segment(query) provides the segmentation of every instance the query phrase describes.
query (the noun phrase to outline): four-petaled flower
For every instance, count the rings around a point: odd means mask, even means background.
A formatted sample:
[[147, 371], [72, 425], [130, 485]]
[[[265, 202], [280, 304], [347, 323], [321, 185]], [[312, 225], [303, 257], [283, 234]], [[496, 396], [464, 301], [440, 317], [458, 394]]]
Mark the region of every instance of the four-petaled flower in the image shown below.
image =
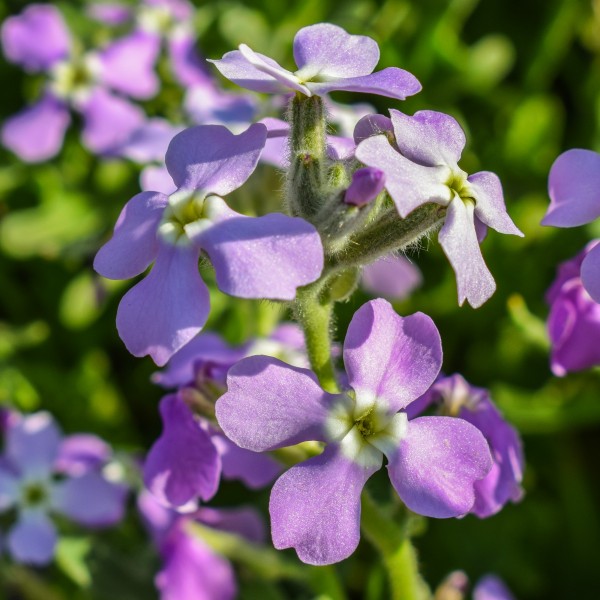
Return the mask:
[[210, 60], [224, 76], [244, 88], [259, 92], [274, 93], [299, 92], [308, 96], [325, 94], [334, 91], [344, 91], [370, 93], [402, 100], [419, 92], [422, 86], [412, 74], [399, 68], [391, 67], [375, 73], [373, 71], [379, 60], [380, 53], [377, 43], [369, 37], [349, 34], [342, 28], [333, 24], [321, 23], [300, 29], [294, 38], [293, 51], [298, 70], [294, 72], [289, 71], [270, 58], [252, 50], [246, 44], [241, 44], [238, 50], [226, 53], [221, 60]]
[[479, 172], [469, 176], [457, 165], [465, 144], [465, 134], [455, 119], [448, 115], [433, 111], [419, 111], [412, 117], [395, 110], [390, 110], [391, 120], [381, 115], [366, 117], [358, 124], [354, 134], [359, 142], [355, 156], [366, 165], [380, 169], [386, 176], [385, 186], [396, 206], [401, 217], [405, 217], [415, 209], [426, 203], [436, 203], [447, 208], [445, 221], [439, 234], [439, 240], [456, 274], [459, 304], [466, 300], [474, 307], [480, 307], [495, 291], [495, 282], [484, 261], [479, 246], [479, 241], [485, 234], [486, 228], [490, 227], [501, 233], [523, 236], [507, 214], [499, 178], [492, 172]]
[[51, 415], [45, 411], [25, 416], [12, 414], [6, 426], [4, 454], [0, 458], [0, 513], [16, 507], [19, 511], [18, 522], [9, 530], [7, 542], [8, 548], [15, 561], [41, 565], [51, 562], [57, 540], [56, 529], [49, 515], [53, 513], [63, 515], [75, 522], [88, 527], [102, 527], [115, 524], [123, 518], [126, 487], [110, 482], [102, 475], [101, 468], [110, 456], [110, 450], [102, 440], [90, 435], [74, 435], [61, 439], [61, 434]]
[[96, 254], [94, 266], [98, 273], [112, 279], [128, 279], [141, 273], [155, 260], [151, 273], [123, 297], [117, 313], [117, 328], [129, 351], [136, 356], [150, 355], [158, 365], [163, 366], [174, 353], [191, 340], [205, 324], [209, 311], [208, 289], [198, 273], [198, 261], [201, 250], [207, 254], [215, 270], [217, 285], [223, 292], [242, 298], [294, 299], [297, 287], [316, 281], [323, 267], [323, 249], [317, 230], [304, 220], [277, 213], [255, 218], [246, 217], [230, 209], [221, 197], [240, 187], [254, 171], [267, 136], [267, 128], [261, 124], [255, 124], [237, 136], [223, 126], [211, 125], [193, 127], [178, 134], [170, 143], [165, 161], [177, 190], [169, 196], [161, 193], [143, 192], [133, 197], [125, 206], [116, 224], [113, 237]]
[[387, 301], [379, 299], [366, 304], [354, 315], [346, 336], [343, 353], [349, 389], [341, 394], [330, 394], [322, 390], [311, 370], [292, 367], [276, 359], [260, 356], [245, 358], [228, 372], [228, 390], [216, 403], [217, 418], [226, 435], [242, 448], [262, 452], [311, 440], [327, 443], [323, 453], [291, 468], [276, 481], [271, 494], [270, 507], [273, 541], [276, 548], [294, 547], [302, 560], [312, 564], [329, 564], [346, 558], [353, 552], [359, 541], [361, 491], [368, 478], [380, 468], [385, 454], [392, 484], [408, 508], [423, 515], [441, 518], [461, 516], [469, 512], [475, 500], [474, 483], [486, 476], [493, 465], [488, 445], [480, 430], [464, 420], [445, 417], [418, 417], [409, 421], [405, 409], [431, 386], [441, 368], [442, 350], [438, 332], [430, 318], [420, 312], [405, 318], [397, 315]]

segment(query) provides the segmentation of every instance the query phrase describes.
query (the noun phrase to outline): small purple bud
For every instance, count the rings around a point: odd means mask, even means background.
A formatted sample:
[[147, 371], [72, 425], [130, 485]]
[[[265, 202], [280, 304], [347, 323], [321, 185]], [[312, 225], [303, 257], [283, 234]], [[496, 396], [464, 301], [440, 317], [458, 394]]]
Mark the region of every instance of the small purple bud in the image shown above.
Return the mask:
[[347, 204], [351, 204], [357, 206], [362, 206], [370, 202], [377, 197], [379, 193], [383, 190], [385, 183], [385, 175], [381, 170], [370, 167], [366, 167], [355, 171], [350, 185], [345, 194], [344, 201]]

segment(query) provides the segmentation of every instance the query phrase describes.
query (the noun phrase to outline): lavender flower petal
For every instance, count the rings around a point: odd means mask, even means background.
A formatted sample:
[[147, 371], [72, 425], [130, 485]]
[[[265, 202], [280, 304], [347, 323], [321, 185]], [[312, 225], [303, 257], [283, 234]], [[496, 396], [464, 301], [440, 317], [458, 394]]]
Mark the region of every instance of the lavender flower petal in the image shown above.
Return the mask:
[[294, 39], [293, 46], [294, 58], [299, 70], [297, 74], [302, 80], [309, 80], [319, 76], [325, 79], [334, 78], [351, 78], [369, 75], [378, 63], [380, 54], [378, 45], [373, 39], [366, 36], [350, 34], [340, 27], [329, 23], [320, 23], [299, 29]]
[[454, 166], [459, 161], [466, 142], [465, 134], [458, 122], [451, 116], [440, 112], [426, 110], [417, 112], [412, 117], [397, 110], [391, 109], [390, 113], [397, 145], [401, 153], [410, 160], [420, 165], [429, 166], [445, 165]]
[[396, 206], [400, 215], [404, 218], [414, 209], [428, 202], [436, 202], [445, 206], [452, 197], [449, 188], [445, 184], [449, 175], [449, 169], [445, 166], [423, 166], [415, 163], [406, 158], [393, 149], [385, 135], [376, 135], [366, 139], [359, 144], [355, 154], [356, 158], [369, 167], [374, 167], [384, 172], [386, 176], [386, 187]]
[[58, 61], [67, 57], [70, 53], [71, 41], [69, 32], [59, 10], [53, 6], [41, 4], [33, 4], [24, 9], [21, 14], [7, 18], [2, 25], [0, 35], [4, 53], [9, 61], [22, 65], [27, 71], [45, 71]]
[[233, 569], [227, 560], [213, 553], [199, 538], [185, 532], [181, 526], [178, 530], [173, 532], [162, 546], [161, 551], [163, 558], [163, 567], [156, 577], [155, 582], [160, 594], [161, 600], [232, 600], [237, 596], [237, 592]]
[[125, 95], [138, 99], [148, 99], [156, 95], [160, 84], [159, 80], [153, 69], [160, 50], [160, 40], [158, 36], [146, 33], [138, 30], [113, 42], [100, 52], [99, 57], [101, 68], [100, 78], [103, 84]]
[[142, 171], [140, 175], [140, 186], [143, 191], [157, 191], [167, 195], [169, 195], [176, 191], [176, 187], [166, 167], [160, 166], [147, 166]]
[[133, 197], [123, 208], [115, 226], [113, 236], [97, 253], [94, 260], [94, 269], [101, 275], [110, 279], [128, 279], [140, 274], [147, 268], [156, 257], [159, 247], [156, 231], [169, 199], [164, 194], [152, 192], [143, 192]]
[[248, 507], [244, 507], [232, 509], [216, 509], [208, 507], [202, 507], [193, 515], [196, 520], [215, 529], [236, 534], [253, 543], [263, 543], [265, 540], [265, 525], [261, 516], [255, 509]]
[[492, 466], [492, 460], [487, 442], [479, 430], [465, 420], [448, 417], [419, 417], [409, 422], [406, 435], [393, 455], [388, 455], [388, 470], [393, 486], [409, 509], [423, 515], [438, 518], [458, 517], [469, 512], [475, 502], [474, 483], [486, 476]]
[[403, 300], [422, 284], [423, 278], [419, 269], [403, 256], [389, 255], [381, 258], [365, 267], [362, 273], [362, 285], [364, 289], [375, 295], [395, 300]]
[[4, 512], [14, 506], [18, 502], [20, 495], [19, 479], [17, 475], [0, 465], [0, 513]]
[[225, 195], [241, 186], [254, 171], [266, 139], [267, 131], [263, 124], [253, 124], [244, 132], [236, 136], [223, 126], [211, 125], [192, 127], [181, 132], [171, 141], [165, 159], [167, 167], [177, 187], [189, 190], [198, 189], [218, 195]]
[[93, 152], [100, 153], [108, 153], [116, 151], [130, 136], [133, 132], [144, 123], [145, 117], [143, 110], [139, 107], [120, 97], [113, 95], [103, 88], [96, 88], [90, 97], [81, 103], [79, 107], [83, 115], [85, 123], [82, 135], [84, 144]]
[[541, 224], [559, 227], [573, 227], [588, 223], [600, 216], [600, 154], [589, 150], [581, 149], [571, 149], [560, 155], [553, 164], [550, 171], [548, 183], [548, 188], [551, 201], [546, 215]]
[[376, 198], [383, 189], [385, 184], [385, 174], [378, 169], [370, 167], [367, 167], [356, 170], [353, 174], [351, 183], [346, 192], [344, 198], [344, 203], [360, 206], [367, 204]]
[[491, 172], [478, 172], [468, 177], [468, 181], [475, 193], [476, 202], [475, 209], [475, 216], [486, 225], [501, 233], [518, 235], [523, 238], [523, 233], [517, 228], [507, 213], [503, 195], [501, 183], [497, 175]]
[[216, 402], [216, 417], [226, 435], [240, 447], [259, 452], [286, 446], [309, 440], [325, 441], [324, 423], [328, 413], [328, 408], [336, 397], [321, 390], [314, 374], [309, 370], [293, 367], [271, 357], [255, 356], [241, 360], [229, 370], [227, 379], [228, 391]]
[[6, 457], [19, 471], [21, 475], [27, 478], [45, 478], [52, 470], [53, 464], [58, 454], [61, 434], [56, 422], [48, 412], [38, 412], [20, 418], [6, 433], [5, 442], [6, 446], [5, 451]]
[[473, 600], [515, 600], [515, 598], [503, 582], [497, 577], [493, 575], [487, 575], [481, 578], [473, 590]]
[[182, 32], [176, 32], [168, 39], [168, 52], [172, 71], [176, 78], [182, 86], [186, 87], [198, 85], [204, 85], [212, 81], [205, 67], [205, 63], [198, 53], [195, 40], [186, 30]]
[[[184, 129], [180, 126], [175, 126], [163, 119], [158, 118], [150, 119], [139, 128], [132, 132], [131, 136], [126, 140], [122, 146], [115, 151], [118, 154], [136, 162], [143, 164], [153, 161], [163, 161], [169, 144], [173, 137]], [[172, 186], [172, 181], [169, 176], [169, 181]]]
[[104, 441], [95, 435], [87, 434], [76, 434], [65, 437], [61, 442], [57, 458], [53, 468], [57, 471], [73, 476], [80, 476], [89, 471], [94, 469], [98, 469], [108, 461], [112, 452], [110, 446]]
[[356, 124], [353, 135], [355, 142], [357, 145], [364, 140], [370, 137], [381, 134], [393, 134], [393, 126], [390, 118], [379, 114], [368, 114], [361, 118]]
[[422, 88], [420, 83], [414, 75], [402, 69], [394, 67], [390, 67], [378, 72], [363, 76], [322, 82], [307, 82], [306, 86], [314, 95], [322, 95], [334, 91], [343, 91], [374, 94], [386, 97], [402, 100], [419, 92]]
[[405, 318], [398, 316], [388, 301], [377, 299], [364, 304], [355, 314], [349, 326], [344, 343], [344, 362], [350, 385], [358, 396], [373, 397], [385, 402], [389, 412], [394, 413], [405, 407], [428, 389], [438, 375], [442, 362], [441, 341], [435, 323], [426, 315], [420, 312]]
[[52, 559], [57, 540], [56, 530], [52, 522], [44, 512], [37, 510], [26, 510], [21, 513], [19, 521], [9, 532], [7, 540], [8, 549], [15, 561], [23, 563], [42, 566], [48, 564]]
[[217, 492], [221, 469], [220, 458], [207, 431], [201, 427], [189, 408], [179, 395], [172, 394], [161, 399], [160, 410], [163, 423], [163, 432], [151, 449], [147, 457], [144, 468], [144, 480], [148, 488], [159, 501], [168, 506], [182, 506], [199, 497], [207, 502]]
[[160, 246], [154, 267], [144, 279], [127, 292], [120, 302], [117, 314], [117, 328], [121, 338], [130, 352], [136, 356], [150, 355], [158, 366], [163, 366], [173, 354], [193, 338], [205, 324], [209, 311], [209, 298], [208, 291], [198, 272], [198, 251], [193, 248], [174, 246]]
[[61, 149], [66, 129], [70, 123], [70, 117], [69, 112], [65, 104], [50, 94], [46, 94], [41, 100], [6, 120], [1, 131], [2, 144], [27, 162], [41, 162], [53, 157]]
[[52, 508], [76, 522], [88, 527], [104, 527], [112, 525], [122, 520], [125, 508], [126, 488], [108, 481], [97, 471], [89, 471], [83, 475], [69, 478], [59, 483], [53, 488], [51, 502]]
[[466, 299], [473, 308], [478, 308], [493, 294], [496, 288], [495, 282], [482, 257], [474, 225], [474, 205], [470, 202], [464, 202], [458, 196], [449, 204], [445, 222], [439, 234], [439, 241], [455, 272], [457, 282], [459, 306], [463, 304]]
[[217, 284], [222, 291], [233, 296], [245, 298], [265, 298], [281, 300], [294, 300], [297, 288], [317, 280], [323, 268], [323, 251], [320, 236], [312, 225], [302, 219], [274, 213], [254, 218], [244, 216], [229, 209], [221, 199], [212, 198], [211, 218], [221, 219], [217, 223], [195, 235], [191, 227], [186, 229], [190, 238], [207, 252], [215, 269]]
[[600, 245], [597, 245], [588, 252], [581, 265], [581, 279], [586, 290], [595, 302], [600, 303]]
[[347, 558], [357, 547], [360, 537], [360, 495], [367, 480], [380, 466], [365, 468], [345, 458], [335, 444], [329, 444], [322, 454], [296, 465], [284, 473], [273, 486], [269, 508], [270, 512], [273, 543], [277, 549], [293, 547], [303, 562], [315, 565], [331, 564]]

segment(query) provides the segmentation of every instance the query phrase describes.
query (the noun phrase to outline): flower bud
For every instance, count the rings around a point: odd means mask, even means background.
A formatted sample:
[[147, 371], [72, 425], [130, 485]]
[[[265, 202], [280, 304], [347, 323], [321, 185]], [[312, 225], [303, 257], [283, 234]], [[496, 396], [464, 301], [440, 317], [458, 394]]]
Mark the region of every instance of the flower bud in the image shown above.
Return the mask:
[[385, 180], [385, 175], [381, 170], [370, 167], [357, 169], [353, 175], [352, 181], [346, 192], [344, 199], [344, 203], [358, 206], [362, 206], [374, 200], [384, 188]]

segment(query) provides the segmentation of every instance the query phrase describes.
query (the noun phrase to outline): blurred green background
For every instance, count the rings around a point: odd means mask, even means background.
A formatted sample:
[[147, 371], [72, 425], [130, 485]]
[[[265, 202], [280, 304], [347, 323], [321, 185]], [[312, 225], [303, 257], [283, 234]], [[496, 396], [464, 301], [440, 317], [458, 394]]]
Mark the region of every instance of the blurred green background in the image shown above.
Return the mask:
[[[550, 375], [544, 322], [548, 311], [544, 298], [559, 262], [576, 254], [590, 238], [600, 234], [600, 224], [567, 231], [539, 226], [547, 205], [546, 176], [555, 157], [566, 148], [579, 147], [600, 150], [600, 0], [424, 0], [375, 2], [366, 0], [308, 0], [292, 3], [264, 0], [253, 2], [199, 2], [195, 24], [202, 54], [213, 59], [242, 42], [290, 67], [293, 34], [302, 26], [325, 20], [376, 39], [382, 49], [380, 67], [400, 66], [414, 73], [423, 84], [423, 92], [403, 103], [381, 98], [339, 94], [336, 100], [370, 102], [384, 113], [390, 106], [409, 113], [426, 108], [450, 112], [467, 131], [468, 144], [461, 165], [465, 171], [492, 170], [502, 178], [508, 210], [527, 237], [520, 239], [491, 232], [481, 248], [499, 287], [497, 293], [479, 310], [457, 307], [454, 275], [434, 238], [411, 256], [424, 273], [425, 284], [412, 298], [396, 305], [402, 315], [421, 310], [433, 317], [443, 337], [445, 372], [461, 372], [473, 384], [490, 388], [497, 403], [523, 435], [527, 464], [524, 500], [490, 519], [430, 520], [416, 541], [425, 578], [434, 587], [450, 570], [463, 569], [473, 581], [490, 571], [502, 577], [520, 600], [599, 598], [600, 486], [600, 372], [595, 370], [558, 380]], [[119, 297], [130, 284], [100, 280], [91, 269], [94, 253], [109, 235], [122, 205], [138, 190], [139, 167], [120, 161], [99, 160], [81, 148], [77, 126], [70, 129], [61, 155], [46, 164], [27, 166], [5, 150], [0, 150], [0, 401], [27, 411], [45, 408], [54, 413], [66, 432], [94, 431], [121, 449], [143, 453], [161, 431], [156, 406], [162, 392], [148, 381], [154, 364], [130, 356], [117, 336], [114, 320]], [[56, 565], [38, 572], [12, 567], [3, 559], [0, 598], [128, 600], [157, 597], [151, 581], [159, 562], [134, 515], [133, 502], [129, 521], [95, 538], [91, 548], [79, 531]], [[258, 302], [234, 300], [215, 292], [209, 326], [238, 343], [268, 327], [270, 308]], [[359, 598], [386, 598], [379, 558], [365, 541], [352, 563], [337, 567], [348, 584]], [[1, 60], [1, 118], [12, 115], [37, 94], [40, 80]], [[307, 591], [284, 584], [267, 589], [243, 568], [239, 574], [243, 598], [310, 598]], [[81, 2], [57, 3], [75, 32], [91, 45], [106, 39], [109, 31], [84, 19]], [[280, 178], [263, 166], [248, 185], [255, 204], [277, 201]], [[149, 114], [173, 117], [180, 112], [181, 93], [171, 82], [147, 107]], [[265, 507], [269, 492], [249, 493], [242, 486], [225, 483], [213, 502], [216, 506], [256, 500]], [[358, 293], [338, 310], [338, 339], [342, 340], [350, 316], [368, 297]], [[1, 2], [0, 19], [23, 9], [22, 1]]]

